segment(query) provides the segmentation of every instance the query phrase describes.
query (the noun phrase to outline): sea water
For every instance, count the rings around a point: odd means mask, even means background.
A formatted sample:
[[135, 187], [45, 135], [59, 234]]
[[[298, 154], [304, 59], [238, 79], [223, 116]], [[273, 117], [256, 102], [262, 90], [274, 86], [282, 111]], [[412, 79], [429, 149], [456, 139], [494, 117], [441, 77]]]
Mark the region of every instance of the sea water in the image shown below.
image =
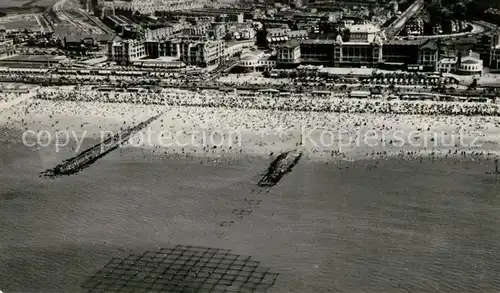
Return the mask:
[[[496, 183], [493, 176], [484, 173], [494, 170], [491, 161], [429, 159], [408, 161], [397, 159], [388, 160], [320, 163], [304, 159], [275, 186], [269, 189], [257, 187], [257, 183], [272, 159], [243, 157], [227, 162], [154, 156], [143, 150], [117, 150], [76, 175], [52, 179], [38, 177], [39, 172], [56, 165], [70, 156], [70, 151], [57, 154], [45, 149], [31, 150], [16, 142], [16, 133], [1, 132], [0, 138], [0, 290], [7, 292], [85, 292], [81, 285], [112, 258], [180, 244], [232, 249], [234, 253], [248, 255], [280, 274], [275, 285], [268, 291], [281, 293], [356, 292], [499, 292], [500, 285], [500, 182]], [[240, 219], [231, 214], [236, 209], [245, 209], [252, 212]], [[230, 227], [220, 227], [223, 221], [234, 221]], [[249, 199], [256, 199], [255, 204], [248, 205]]]

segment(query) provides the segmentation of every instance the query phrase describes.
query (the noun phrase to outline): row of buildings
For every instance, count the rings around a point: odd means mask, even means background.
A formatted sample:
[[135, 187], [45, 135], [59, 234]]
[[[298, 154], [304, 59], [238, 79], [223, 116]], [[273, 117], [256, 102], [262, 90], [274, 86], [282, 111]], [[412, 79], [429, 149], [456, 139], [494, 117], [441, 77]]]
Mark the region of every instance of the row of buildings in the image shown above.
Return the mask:
[[129, 10], [136, 12], [146, 15], [151, 15], [158, 11], [171, 11], [193, 9], [202, 7], [209, 2], [206, 0], [141, 0], [119, 1], [113, 1], [99, 0], [98, 5], [102, 11], [109, 10], [113, 11], [114, 9]]
[[297, 41], [290, 41], [277, 47], [277, 60], [278, 64], [288, 64], [292, 65], [307, 64], [320, 64], [332, 66], [382, 67], [398, 69], [405, 69], [414, 68], [433, 71], [437, 69], [437, 65], [439, 52], [439, 48], [435, 41], [431, 40], [427, 41], [411, 40], [387, 40], [383, 32], [379, 31], [376, 27], [370, 24], [358, 24], [351, 26], [348, 40], [345, 40], [340, 34], [334, 39], [309, 39]]
[[129, 64], [138, 62], [144, 58], [155, 59], [165, 57], [171, 57], [170, 59], [164, 58], [161, 60], [180, 61], [187, 65], [203, 67], [220, 64], [225, 59], [225, 42], [222, 40], [212, 40], [204, 38], [194, 38], [178, 36], [180, 37], [161, 40], [148, 40], [126, 39], [116, 38], [108, 44], [108, 51], [107, 56], [109, 61], [113, 61], [122, 64]]
[[[293, 31], [285, 31], [285, 36], [276, 36], [268, 37], [273, 53], [254, 53], [243, 56], [239, 64], [245, 71], [262, 70], [277, 67], [285, 68], [308, 64], [343, 67], [367, 67], [392, 69], [448, 72], [454, 72], [462, 74], [481, 74], [483, 70], [483, 62], [478, 55], [469, 52], [455, 56], [440, 56], [439, 46], [436, 40], [387, 40], [382, 32], [372, 25], [368, 24], [357, 24], [350, 27], [349, 39], [345, 40], [339, 35], [334, 39], [308, 39], [307, 36]], [[220, 64], [226, 60], [229, 54], [226, 43], [223, 39], [207, 38], [206, 32], [198, 34], [191, 32], [186, 34], [165, 30], [162, 36], [157, 33], [147, 33], [148, 38], [138, 39], [124, 39], [116, 38], [108, 44], [108, 60], [124, 64], [130, 64], [145, 58], [158, 58], [169, 57], [173, 60], [181, 61], [185, 64], [203, 67]], [[497, 46], [497, 54], [490, 58], [500, 66], [500, 38], [496, 38]]]
[[454, 73], [466, 75], [481, 75], [484, 69], [483, 64], [483, 60], [481, 60], [479, 54], [471, 51], [465, 53], [467, 54], [460, 53], [456, 56], [450, 57], [445, 57], [441, 58], [437, 65], [437, 71], [443, 73]]
[[[304, 64], [308, 64], [343, 67], [371, 67], [391, 69], [449, 72], [471, 75], [483, 73], [483, 63], [478, 54], [471, 52], [462, 53], [455, 56], [440, 56], [440, 49], [436, 40], [387, 40], [382, 32], [372, 25], [353, 25], [350, 29], [350, 38], [346, 41], [339, 35], [334, 39], [293, 39], [276, 46], [276, 58], [254, 54], [246, 57], [239, 65], [247, 71], [265, 70], [271, 67], [294, 67]], [[498, 49], [500, 54], [500, 39]]]

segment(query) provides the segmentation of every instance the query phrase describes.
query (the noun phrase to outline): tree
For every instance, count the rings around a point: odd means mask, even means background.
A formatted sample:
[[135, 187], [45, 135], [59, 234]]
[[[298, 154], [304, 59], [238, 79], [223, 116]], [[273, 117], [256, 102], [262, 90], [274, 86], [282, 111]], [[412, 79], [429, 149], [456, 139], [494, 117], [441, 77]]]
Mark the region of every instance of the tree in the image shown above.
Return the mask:
[[431, 0], [433, 1], [429, 3], [426, 8], [429, 15], [430, 20], [432, 23], [441, 22], [442, 5], [440, 0]]
[[465, 20], [466, 18], [467, 13], [467, 9], [465, 4], [461, 2], [454, 4], [453, 8], [453, 16], [458, 19], [461, 20]]

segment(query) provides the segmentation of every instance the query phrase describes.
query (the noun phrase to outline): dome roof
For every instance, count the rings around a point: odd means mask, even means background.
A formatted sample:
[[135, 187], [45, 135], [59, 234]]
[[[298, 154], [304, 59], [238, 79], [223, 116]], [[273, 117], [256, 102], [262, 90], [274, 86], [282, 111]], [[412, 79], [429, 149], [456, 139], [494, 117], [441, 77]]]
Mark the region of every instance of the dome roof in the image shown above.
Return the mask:
[[248, 54], [244, 54], [241, 58], [242, 61], [247, 61], [258, 60], [259, 58], [260, 57], [252, 53], [246, 53]]

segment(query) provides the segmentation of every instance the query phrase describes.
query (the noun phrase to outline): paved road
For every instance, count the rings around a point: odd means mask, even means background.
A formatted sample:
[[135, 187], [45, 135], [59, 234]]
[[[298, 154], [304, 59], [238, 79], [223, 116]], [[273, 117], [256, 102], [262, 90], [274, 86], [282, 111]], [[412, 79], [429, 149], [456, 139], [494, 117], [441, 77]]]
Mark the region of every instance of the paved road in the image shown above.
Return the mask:
[[398, 19], [393, 22], [385, 31], [386, 36], [389, 40], [395, 37], [400, 33], [407, 21], [413, 17], [423, 6], [425, 1], [421, 0], [416, 0], [411, 6], [398, 17]]
[[[53, 5], [53, 10], [57, 15], [59, 19], [63, 22], [71, 25], [76, 28], [80, 31], [83, 31], [91, 33], [96, 33], [98, 34], [103, 32], [103, 29], [98, 26], [91, 25], [92, 20], [88, 19], [87, 15], [79, 9], [73, 9], [72, 12], [76, 13], [81, 15], [81, 18], [70, 14], [67, 11], [68, 7], [64, 8], [68, 0], [61, 0]], [[87, 22], [82, 20], [89, 20]]]

